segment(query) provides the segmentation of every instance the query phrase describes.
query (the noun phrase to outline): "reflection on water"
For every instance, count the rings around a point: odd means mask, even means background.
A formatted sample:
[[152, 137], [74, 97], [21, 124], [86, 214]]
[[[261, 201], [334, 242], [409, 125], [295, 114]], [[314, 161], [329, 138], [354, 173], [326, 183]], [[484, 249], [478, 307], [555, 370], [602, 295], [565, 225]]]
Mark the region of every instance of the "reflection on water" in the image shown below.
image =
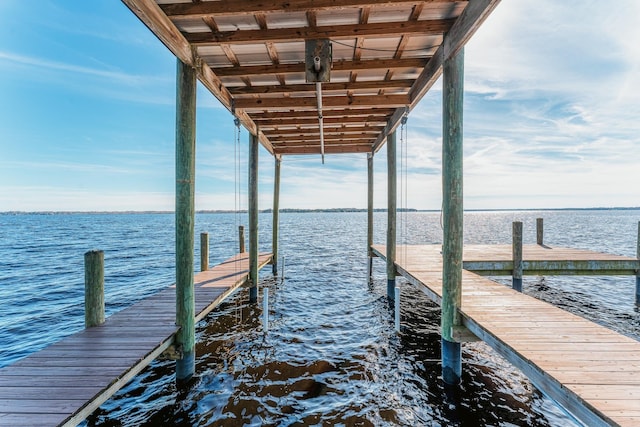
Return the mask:
[[[281, 250], [286, 259], [286, 281], [272, 277], [269, 267], [261, 273], [262, 284], [270, 288], [270, 330], [265, 336], [261, 326], [262, 304], [249, 305], [246, 291], [238, 292], [197, 325], [197, 376], [187, 388], [175, 389], [172, 361], [156, 361], [90, 417], [85, 425], [116, 426], [229, 426], [242, 425], [305, 426], [310, 425], [381, 426], [576, 426], [552, 401], [541, 395], [521, 373], [481, 342], [463, 345], [463, 376], [460, 388], [446, 389], [440, 379], [439, 309], [420, 292], [402, 280], [401, 334], [394, 333], [392, 311], [386, 298], [385, 270], [382, 261], [374, 260], [374, 283], [368, 283], [366, 276], [366, 214], [281, 214]], [[525, 277], [524, 291], [640, 340], [640, 317], [633, 302], [633, 278], [560, 278]], [[564, 245], [634, 255], [638, 212], [545, 212], [547, 240], [550, 245]], [[147, 263], [154, 258], [153, 250], [160, 250], [170, 265], [159, 268], [161, 276], [171, 273], [170, 249], [152, 247], [142, 236], [138, 242], [133, 235], [126, 250], [116, 248], [120, 242], [106, 241], [118, 253], [110, 264], [120, 273], [110, 280], [127, 284], [112, 290], [123, 298], [142, 282], [157, 282], [158, 289], [169, 281], [143, 269], [137, 256], [145, 251]], [[525, 244], [535, 240], [535, 212], [467, 213], [465, 235], [467, 243], [509, 243], [512, 220], [525, 221]], [[400, 243], [440, 243], [439, 214], [417, 213], [398, 216], [407, 223], [398, 227]], [[221, 222], [232, 231], [220, 231], [220, 240], [212, 239], [212, 264], [228, 256], [224, 251], [235, 247], [234, 220], [221, 215], [198, 216], [198, 229], [219, 231]], [[269, 250], [269, 216], [262, 215], [261, 250]], [[384, 243], [385, 215], [376, 213], [375, 242]], [[170, 218], [154, 218], [151, 227], [172, 222]], [[145, 216], [139, 216], [137, 228], [144, 227]]]
[[[459, 389], [446, 389], [438, 378], [440, 374], [439, 311], [416, 290], [405, 284], [402, 308], [403, 332], [398, 336], [393, 331], [391, 311], [383, 294], [384, 282], [374, 283], [374, 290], [353, 284], [346, 291], [333, 289], [321, 283], [316, 284], [316, 298], [309, 298], [309, 291], [296, 291], [288, 280], [282, 284], [270, 283], [270, 295], [275, 297], [270, 310], [271, 321], [269, 331], [265, 336], [261, 331], [259, 305], [248, 305], [246, 291], [236, 295], [198, 325], [197, 377], [187, 390], [175, 390], [171, 362], [157, 363], [136, 379], [90, 418], [89, 425], [236, 425], [275, 425], [279, 426], [344, 425], [352, 426], [411, 425], [445, 426], [454, 425], [571, 425], [560, 411], [533, 389], [526, 379], [482, 343], [466, 345], [464, 354], [465, 366], [462, 385]], [[321, 310], [311, 311], [313, 305], [326, 305]], [[323, 299], [335, 295], [332, 304]]]

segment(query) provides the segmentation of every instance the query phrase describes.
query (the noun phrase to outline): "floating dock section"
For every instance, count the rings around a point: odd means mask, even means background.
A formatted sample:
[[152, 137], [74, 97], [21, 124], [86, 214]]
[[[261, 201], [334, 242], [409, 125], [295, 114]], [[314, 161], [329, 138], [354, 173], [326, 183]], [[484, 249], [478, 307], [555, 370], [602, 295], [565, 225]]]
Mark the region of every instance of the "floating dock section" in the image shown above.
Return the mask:
[[[461, 313], [464, 327], [486, 343], [525, 374], [537, 388], [550, 397], [588, 426], [640, 426], [640, 342], [634, 340], [549, 304], [488, 279], [466, 269], [479, 268], [485, 274], [512, 273], [511, 246], [464, 246]], [[637, 259], [579, 250], [528, 245], [523, 249], [524, 274], [563, 274], [569, 272], [584, 274], [635, 274], [639, 264]], [[399, 273], [424, 291], [431, 299], [440, 304], [442, 296], [442, 258], [440, 245], [398, 247], [395, 264]], [[373, 246], [373, 252], [384, 259], [386, 252], [385, 246]], [[458, 336], [461, 342], [465, 340], [463, 329]]]
[[[74, 426], [83, 420], [162, 353], [171, 349], [177, 331], [175, 286], [171, 286], [111, 316], [101, 325], [85, 329], [0, 370], [0, 426]], [[196, 322], [202, 319], [226, 298], [246, 282], [249, 274], [249, 253], [240, 253], [209, 270], [195, 274], [195, 294]], [[271, 253], [259, 254], [259, 269], [271, 261]]]

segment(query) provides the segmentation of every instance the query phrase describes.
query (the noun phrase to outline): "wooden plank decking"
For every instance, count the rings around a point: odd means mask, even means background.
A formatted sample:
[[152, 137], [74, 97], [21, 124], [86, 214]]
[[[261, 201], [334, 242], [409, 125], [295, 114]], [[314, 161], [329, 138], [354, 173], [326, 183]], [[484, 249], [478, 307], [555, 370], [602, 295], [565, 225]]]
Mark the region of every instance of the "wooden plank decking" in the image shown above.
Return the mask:
[[[523, 274], [528, 275], [635, 275], [638, 267], [638, 259], [616, 255], [605, 254], [587, 250], [545, 246], [547, 245], [523, 245]], [[463, 268], [481, 275], [512, 275], [513, 265], [512, 259], [513, 253], [511, 245], [469, 245], [464, 247], [464, 257]]]
[[[90, 414], [172, 344], [178, 328], [175, 324], [175, 287], [171, 286], [107, 318], [104, 324], [81, 331], [47, 347], [9, 366], [0, 369], [0, 426], [39, 426], [76, 425]], [[248, 275], [248, 252], [235, 256], [207, 271], [195, 274], [195, 296], [196, 322], [200, 320], [245, 282]], [[259, 254], [259, 268], [271, 261], [271, 254]]]
[[[611, 425], [640, 426], [640, 343], [552, 305], [521, 293], [471, 272], [463, 270], [461, 312], [465, 326], [523, 372], [541, 390], [589, 426]], [[442, 258], [439, 245], [398, 247], [396, 263], [399, 273], [421, 288], [436, 302], [440, 303], [442, 292]], [[490, 258], [496, 254], [485, 247], [465, 246], [464, 255], [482, 262], [501, 261]], [[543, 257], [544, 252], [538, 253], [539, 266], [567, 258], [573, 251], [556, 248]], [[596, 258], [606, 264], [610, 260], [619, 261], [621, 257], [599, 254]], [[375, 255], [384, 258], [386, 251], [385, 246], [374, 246]], [[593, 261], [594, 257], [581, 250], [587, 261]], [[592, 267], [597, 268], [597, 263], [592, 263]]]

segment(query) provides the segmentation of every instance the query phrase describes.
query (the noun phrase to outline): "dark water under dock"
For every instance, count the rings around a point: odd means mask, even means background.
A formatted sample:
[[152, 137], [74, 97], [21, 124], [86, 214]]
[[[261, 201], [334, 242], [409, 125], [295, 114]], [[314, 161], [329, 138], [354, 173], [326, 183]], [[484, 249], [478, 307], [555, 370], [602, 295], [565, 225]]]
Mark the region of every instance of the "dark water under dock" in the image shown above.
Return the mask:
[[[439, 309], [418, 291], [403, 284], [402, 335], [393, 332], [393, 317], [386, 300], [386, 281], [383, 262], [374, 262], [376, 281], [368, 285], [366, 277], [366, 213], [282, 213], [280, 252], [285, 256], [285, 282], [272, 279], [269, 267], [260, 275], [270, 290], [270, 331], [265, 337], [261, 329], [262, 305], [250, 306], [245, 291], [237, 294], [198, 325], [197, 377], [189, 389], [175, 390], [172, 362], [157, 361], [89, 418], [88, 425], [445, 425], [551, 425], [574, 425], [554, 403], [537, 392], [522, 375], [482, 343], [465, 344], [462, 388], [453, 395], [443, 388], [440, 379]], [[93, 248], [105, 249], [107, 315], [173, 282], [173, 216], [160, 214], [120, 215], [73, 215], [0, 215], [0, 297], [5, 308], [0, 315], [0, 366], [6, 364], [83, 327], [83, 252]], [[496, 212], [466, 214], [466, 243], [510, 243], [511, 221], [523, 220], [525, 243], [535, 243], [535, 217], [545, 217], [545, 242], [635, 257], [637, 227], [640, 211], [559, 211], [555, 212]], [[525, 277], [525, 291], [634, 338], [640, 340], [640, 315], [634, 303], [634, 277], [600, 278]], [[245, 220], [232, 214], [197, 215], [196, 232], [209, 231], [211, 242], [211, 265], [229, 257], [236, 251], [237, 225]], [[442, 241], [438, 213], [408, 213], [398, 215], [398, 243], [422, 244]], [[270, 250], [270, 215], [261, 215], [261, 250]], [[385, 213], [375, 214], [375, 242], [384, 243]]]

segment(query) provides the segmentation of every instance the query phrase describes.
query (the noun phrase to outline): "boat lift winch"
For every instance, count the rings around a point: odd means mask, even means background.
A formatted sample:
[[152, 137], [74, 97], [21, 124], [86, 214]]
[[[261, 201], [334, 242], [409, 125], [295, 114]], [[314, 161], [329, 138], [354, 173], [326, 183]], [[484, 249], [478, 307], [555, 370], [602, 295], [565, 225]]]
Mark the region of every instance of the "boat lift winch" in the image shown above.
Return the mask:
[[322, 160], [322, 164], [324, 164], [324, 136], [322, 106], [322, 82], [330, 82], [330, 74], [332, 59], [332, 47], [329, 39], [306, 40], [305, 51], [305, 78], [307, 83], [316, 83], [317, 110], [319, 125], [320, 145]]

